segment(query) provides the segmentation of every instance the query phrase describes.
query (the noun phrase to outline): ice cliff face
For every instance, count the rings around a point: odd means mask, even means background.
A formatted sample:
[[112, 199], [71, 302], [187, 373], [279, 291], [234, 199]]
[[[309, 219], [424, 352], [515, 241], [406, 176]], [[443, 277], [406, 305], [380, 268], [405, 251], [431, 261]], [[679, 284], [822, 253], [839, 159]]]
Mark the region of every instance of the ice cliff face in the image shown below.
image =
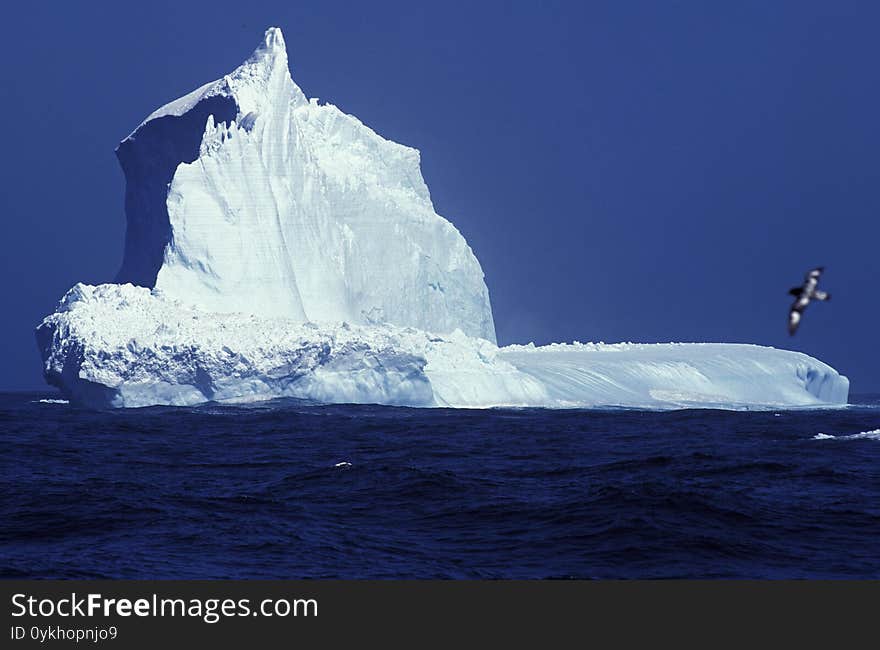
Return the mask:
[[126, 177], [126, 212], [128, 221], [124, 260], [116, 281], [159, 289], [166, 295], [216, 312], [238, 312], [303, 321], [344, 321], [355, 324], [387, 323], [444, 333], [459, 329], [468, 335], [496, 341], [488, 292], [479, 262], [457, 229], [435, 212], [419, 168], [419, 151], [387, 140], [336, 107], [308, 100], [291, 78], [282, 32], [272, 27], [251, 57], [232, 73], [156, 110], [116, 150]]

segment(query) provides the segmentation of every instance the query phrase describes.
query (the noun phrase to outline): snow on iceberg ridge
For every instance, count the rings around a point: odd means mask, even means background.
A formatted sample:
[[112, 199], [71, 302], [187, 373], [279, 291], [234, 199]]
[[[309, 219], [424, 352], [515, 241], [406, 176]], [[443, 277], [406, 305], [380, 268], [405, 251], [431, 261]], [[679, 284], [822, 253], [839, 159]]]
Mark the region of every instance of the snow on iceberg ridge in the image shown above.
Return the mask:
[[378, 403], [413, 406], [516, 407], [757, 408], [804, 407], [846, 403], [849, 381], [827, 365], [801, 353], [749, 345], [727, 344], [564, 344], [497, 347], [494, 343], [456, 331], [446, 336], [388, 324], [365, 326], [337, 322], [317, 323], [239, 313], [212, 313], [174, 299], [160, 291], [129, 285], [77, 285], [67, 293], [55, 311], [36, 330], [47, 380], [73, 401], [97, 407], [127, 407], [157, 405], [190, 405], [211, 401], [250, 401], [284, 396], [338, 403]]
[[455, 330], [494, 341], [495, 332], [488, 292], [479, 262], [457, 228], [435, 212], [421, 172], [419, 151], [387, 140], [335, 106], [307, 99], [290, 75], [282, 30], [271, 27], [254, 53], [236, 70], [154, 111], [116, 149], [126, 180], [126, 237], [124, 257], [116, 282], [161, 289], [165, 294], [216, 312], [246, 312], [268, 317], [283, 316], [302, 321], [344, 321], [356, 324], [388, 323], [447, 333]]

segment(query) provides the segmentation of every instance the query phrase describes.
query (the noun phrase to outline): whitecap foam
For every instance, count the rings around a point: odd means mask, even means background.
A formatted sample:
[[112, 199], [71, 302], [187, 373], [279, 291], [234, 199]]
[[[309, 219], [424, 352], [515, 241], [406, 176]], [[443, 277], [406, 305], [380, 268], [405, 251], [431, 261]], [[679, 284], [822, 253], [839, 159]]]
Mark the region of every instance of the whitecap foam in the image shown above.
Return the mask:
[[864, 439], [880, 440], [880, 429], [875, 429], [877, 430], [868, 431], [850, 435], [840, 436], [836, 436], [822, 433], [818, 433], [812, 438], [815, 440], [823, 440], [830, 439], [841, 440]]
[[34, 403], [52, 404], [56, 404], [63, 405], [69, 404], [69, 401], [64, 399], [40, 399]]

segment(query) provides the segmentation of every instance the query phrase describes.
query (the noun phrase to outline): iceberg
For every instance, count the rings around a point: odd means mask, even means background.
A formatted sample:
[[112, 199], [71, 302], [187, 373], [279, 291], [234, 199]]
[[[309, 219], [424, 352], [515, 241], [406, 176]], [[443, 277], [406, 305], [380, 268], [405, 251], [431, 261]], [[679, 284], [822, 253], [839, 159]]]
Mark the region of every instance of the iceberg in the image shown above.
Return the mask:
[[831, 367], [804, 354], [753, 345], [592, 343], [497, 346], [488, 289], [478, 260], [457, 228], [435, 212], [419, 167], [419, 151], [385, 139], [335, 106], [308, 99], [291, 78], [282, 31], [271, 27], [253, 55], [234, 71], [156, 110], [119, 144], [117, 155], [126, 177], [126, 236], [123, 262], [114, 284], [73, 286], [35, 331], [47, 381], [73, 403], [100, 408], [254, 401], [284, 397], [331, 403], [372, 403], [421, 407], [678, 408], [786, 408], [846, 404], [850, 382]]

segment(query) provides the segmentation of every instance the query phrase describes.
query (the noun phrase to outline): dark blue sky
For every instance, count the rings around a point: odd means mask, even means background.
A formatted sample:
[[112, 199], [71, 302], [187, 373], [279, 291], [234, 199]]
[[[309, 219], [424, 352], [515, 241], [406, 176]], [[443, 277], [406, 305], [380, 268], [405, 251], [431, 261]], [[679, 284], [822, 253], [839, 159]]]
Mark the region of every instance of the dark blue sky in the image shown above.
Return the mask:
[[[880, 86], [878, 80], [880, 5], [868, 2], [433, 2], [217, 2], [15, 3], [5, 7], [0, 34], [2, 109], [3, 314], [0, 389], [29, 389], [43, 386], [33, 328], [75, 281], [110, 282], [120, 265], [124, 237], [123, 178], [114, 155], [114, 146], [156, 107], [230, 71], [248, 56], [270, 24], [284, 29], [295, 79], [308, 95], [332, 102], [389, 138], [419, 148], [436, 208], [464, 233], [486, 271], [500, 343], [593, 340], [751, 342], [801, 350], [830, 363], [852, 379], [854, 392], [880, 390], [877, 343], [880, 221]], [[811, 306], [795, 339], [786, 335], [787, 292], [813, 264], [827, 266], [824, 284], [834, 295], [832, 303]]]

